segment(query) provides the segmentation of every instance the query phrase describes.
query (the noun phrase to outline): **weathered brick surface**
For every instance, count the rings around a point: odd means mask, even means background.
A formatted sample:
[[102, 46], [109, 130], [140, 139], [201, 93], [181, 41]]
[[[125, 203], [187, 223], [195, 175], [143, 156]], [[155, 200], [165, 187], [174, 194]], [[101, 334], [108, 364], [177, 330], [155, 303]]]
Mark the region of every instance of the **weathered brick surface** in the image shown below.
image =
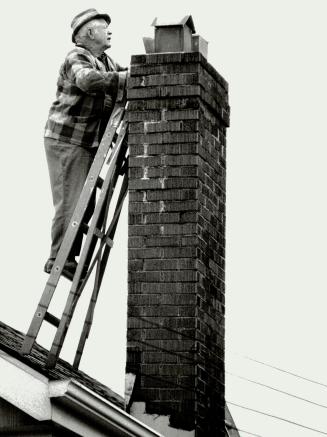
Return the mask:
[[133, 399], [145, 401], [147, 413], [170, 414], [171, 426], [196, 430], [196, 436], [224, 435], [224, 294], [225, 240], [226, 129], [229, 125], [228, 84], [200, 53], [166, 53], [133, 56], [128, 87], [129, 157], [129, 277], [127, 370], [135, 372], [138, 376]]

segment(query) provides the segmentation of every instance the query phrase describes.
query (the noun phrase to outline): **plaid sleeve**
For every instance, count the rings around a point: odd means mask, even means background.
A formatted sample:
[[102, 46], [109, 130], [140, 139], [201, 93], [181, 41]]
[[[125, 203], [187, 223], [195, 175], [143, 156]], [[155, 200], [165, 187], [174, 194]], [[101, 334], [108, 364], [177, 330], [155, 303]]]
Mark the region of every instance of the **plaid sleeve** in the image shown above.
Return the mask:
[[86, 93], [95, 93], [100, 92], [109, 94], [117, 90], [118, 82], [118, 73], [113, 71], [108, 72], [104, 72], [97, 70], [89, 57], [84, 53], [76, 51], [72, 51], [66, 58], [66, 74], [69, 80], [73, 82], [76, 86]]

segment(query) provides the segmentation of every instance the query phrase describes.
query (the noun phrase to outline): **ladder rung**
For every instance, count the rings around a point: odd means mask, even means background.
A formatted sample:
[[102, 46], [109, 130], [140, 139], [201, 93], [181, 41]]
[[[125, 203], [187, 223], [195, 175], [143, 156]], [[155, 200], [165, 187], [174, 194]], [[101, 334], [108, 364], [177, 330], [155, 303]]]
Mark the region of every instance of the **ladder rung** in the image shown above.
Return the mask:
[[104, 182], [103, 178], [99, 176], [97, 179], [96, 184], [96, 185], [98, 188], [102, 188]]
[[111, 238], [107, 237], [105, 241], [106, 245], [107, 245], [112, 248], [113, 246], [113, 240]]
[[[94, 230], [94, 235], [98, 238], [102, 239], [104, 236], [105, 235], [100, 229], [96, 228]], [[87, 234], [89, 230], [89, 226], [85, 223], [82, 223], [81, 225], [81, 229], [85, 235], [86, 234]]]
[[86, 223], [82, 223], [80, 229], [81, 227], [82, 232], [86, 235], [88, 233], [89, 227]]
[[59, 327], [60, 321], [61, 320], [47, 311], [45, 314], [44, 319], [45, 320], [49, 323], [56, 327]]
[[94, 231], [94, 235], [98, 238], [102, 239], [103, 238], [105, 234], [100, 230], [97, 228], [95, 228]]
[[120, 175], [124, 175], [127, 172], [128, 168], [128, 161], [129, 160], [125, 159], [120, 169], [119, 173]]

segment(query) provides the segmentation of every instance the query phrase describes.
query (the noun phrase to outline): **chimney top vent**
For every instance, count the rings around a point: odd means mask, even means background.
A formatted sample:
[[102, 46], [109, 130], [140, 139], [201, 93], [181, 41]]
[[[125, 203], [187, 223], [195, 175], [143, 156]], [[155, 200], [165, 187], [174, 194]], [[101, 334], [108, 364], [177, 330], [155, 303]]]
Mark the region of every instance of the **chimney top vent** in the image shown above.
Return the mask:
[[191, 15], [186, 15], [182, 20], [175, 22], [169, 22], [158, 20], [157, 16], [152, 23], [152, 24], [155, 28], [168, 27], [183, 27], [187, 26], [191, 31], [193, 35], [195, 33], [195, 29], [193, 20]]

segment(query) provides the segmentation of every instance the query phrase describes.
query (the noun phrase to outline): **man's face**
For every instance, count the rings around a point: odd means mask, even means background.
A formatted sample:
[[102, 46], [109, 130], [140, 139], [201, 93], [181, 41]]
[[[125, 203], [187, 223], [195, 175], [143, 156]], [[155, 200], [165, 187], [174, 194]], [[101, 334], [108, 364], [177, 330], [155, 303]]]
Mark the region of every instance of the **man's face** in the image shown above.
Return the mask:
[[99, 19], [98, 21], [97, 19], [95, 24], [94, 22], [93, 33], [94, 37], [94, 41], [99, 48], [104, 51], [105, 50], [111, 47], [111, 33], [109, 30], [109, 26], [107, 22], [103, 19]]

